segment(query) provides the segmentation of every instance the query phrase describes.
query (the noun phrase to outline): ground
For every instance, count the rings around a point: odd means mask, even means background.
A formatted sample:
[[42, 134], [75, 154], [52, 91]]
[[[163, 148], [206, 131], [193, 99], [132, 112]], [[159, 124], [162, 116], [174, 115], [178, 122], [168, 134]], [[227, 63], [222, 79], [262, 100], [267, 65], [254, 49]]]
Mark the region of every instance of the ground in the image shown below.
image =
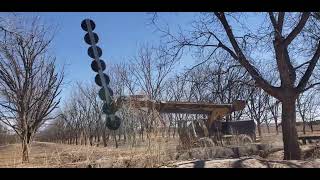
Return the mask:
[[315, 160], [311, 161], [294, 161], [272, 160], [264, 159], [257, 157], [241, 157], [243, 158], [235, 159], [211, 160], [201, 160], [187, 161], [175, 163], [170, 166], [163, 166], [166, 167], [191, 168], [319, 168], [320, 166], [320, 159]]
[[[172, 139], [156, 138], [138, 147], [120, 146], [118, 149], [111, 145], [107, 147], [102, 146], [96, 147], [77, 145], [70, 145], [45, 142], [33, 142], [30, 151], [30, 162], [25, 164], [21, 164], [21, 144], [15, 144], [0, 146], [0, 167], [87, 167], [172, 167], [244, 167], [242, 168], [251, 167], [320, 167], [320, 148], [315, 144], [311, 144], [301, 146], [303, 153], [303, 160], [299, 161], [283, 161], [283, 152], [281, 148], [263, 158], [256, 155], [246, 156], [238, 158], [232, 158], [196, 159], [189, 158], [185, 159], [177, 159], [176, 147], [178, 143], [178, 139]], [[261, 139], [261, 143], [266, 143], [277, 147], [282, 146], [281, 135], [272, 134], [265, 134]]]
[[152, 143], [147, 148], [144, 146], [131, 148], [131, 147], [120, 146], [119, 148], [111, 147], [101, 147], [77, 145], [71, 145], [43, 142], [36, 142], [32, 143], [30, 151], [30, 162], [25, 164], [21, 164], [21, 144], [15, 144], [0, 146], [0, 167], [97, 167], [95, 166], [104, 167], [158, 167], [168, 162], [173, 158], [170, 154], [170, 151], [174, 151], [174, 149], [170, 149], [170, 147], [174, 148], [176, 146], [169, 144], [172, 142], [160, 141], [153, 141], [156, 143]]

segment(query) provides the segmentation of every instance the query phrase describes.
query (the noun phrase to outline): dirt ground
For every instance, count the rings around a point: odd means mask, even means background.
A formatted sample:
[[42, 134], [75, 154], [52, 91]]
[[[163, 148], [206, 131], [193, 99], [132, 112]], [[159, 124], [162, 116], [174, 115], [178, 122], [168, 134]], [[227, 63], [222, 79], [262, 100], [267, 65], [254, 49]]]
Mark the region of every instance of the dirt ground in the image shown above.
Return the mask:
[[241, 157], [243, 158], [235, 159], [211, 160], [199, 160], [187, 161], [175, 163], [170, 166], [162, 166], [165, 168], [171, 167], [182, 168], [319, 168], [320, 166], [320, 159], [318, 159], [310, 161], [292, 161], [272, 160], [264, 159], [257, 157]]
[[[94, 167], [118, 167], [122, 168], [129, 167], [133, 168], [138, 167], [210, 167], [208, 168], [219, 167], [227, 168], [236, 167], [240, 167], [244, 168], [251, 167], [320, 167], [320, 144], [309, 144], [301, 146], [303, 157], [303, 161], [282, 161], [283, 157], [283, 150], [278, 150], [263, 158], [256, 156], [245, 157], [229, 159], [210, 159], [202, 160], [196, 159], [176, 160], [176, 147], [178, 144], [178, 139], [168, 139], [158, 138], [137, 147], [120, 146], [118, 149], [113, 146], [105, 147], [101, 146], [97, 147], [77, 145], [70, 145], [42, 142], [33, 142], [30, 149], [30, 162], [26, 164], [21, 164], [21, 144], [15, 144], [0, 146], [0, 167], [4, 168], [21, 167], [44, 167], [48, 168], [79, 167], [83, 168]], [[273, 145], [275, 147], [283, 147], [281, 134], [270, 133], [266, 134], [259, 138], [261, 143]]]

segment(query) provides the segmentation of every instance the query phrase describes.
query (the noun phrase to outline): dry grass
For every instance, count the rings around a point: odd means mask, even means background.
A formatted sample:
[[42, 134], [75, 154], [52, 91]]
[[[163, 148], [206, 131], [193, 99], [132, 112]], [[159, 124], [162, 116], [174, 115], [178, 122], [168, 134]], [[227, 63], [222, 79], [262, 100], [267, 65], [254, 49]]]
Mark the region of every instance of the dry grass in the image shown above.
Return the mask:
[[[269, 131], [271, 132], [268, 132], [267, 127], [265, 124], [262, 124], [261, 127], [261, 131], [263, 135], [271, 133], [272, 135], [272, 133], [276, 133], [276, 129], [274, 124], [270, 125]], [[320, 125], [314, 125], [313, 128], [314, 132], [313, 133], [319, 134], [320, 132]], [[301, 134], [302, 134], [303, 130], [303, 126], [301, 125], [297, 126], [296, 125], [298, 133]], [[305, 128], [307, 134], [308, 134], [312, 133], [310, 128], [307, 124], [306, 126], [306, 130]], [[282, 132], [281, 129], [281, 125], [279, 128], [279, 134], [283, 133]]]
[[171, 161], [174, 156], [173, 154], [176, 144], [176, 140], [169, 141], [162, 138], [154, 138], [149, 142], [144, 142], [148, 145], [137, 147], [121, 147], [117, 148], [113, 147], [101, 147], [59, 144], [43, 142], [36, 142], [31, 145], [30, 154], [30, 162], [25, 164], [21, 164], [21, 148], [20, 144], [14, 144], [0, 147], [0, 167], [74, 167], [84, 167], [101, 166], [100, 163], [104, 167], [157, 167]]
[[[169, 139], [161, 137], [152, 137], [152, 139], [141, 142], [137, 142], [138, 146], [134, 147], [120, 143], [119, 148], [115, 148], [112, 143], [107, 146], [109, 147], [102, 147], [77, 145], [71, 145], [41, 142], [36, 142], [31, 145], [30, 152], [30, 162], [25, 164], [21, 163], [21, 144], [15, 144], [0, 146], [0, 167], [44, 167], [48, 168], [57, 167], [133, 167], [158, 167], [175, 162], [176, 153], [176, 148], [179, 143], [179, 139]], [[263, 133], [263, 137], [260, 137], [261, 143], [268, 144], [275, 146], [283, 146], [281, 131], [278, 135], [274, 132], [269, 133]], [[302, 146], [303, 155], [306, 160], [310, 160], [320, 158], [320, 148], [312, 148], [309, 146]], [[271, 154], [266, 159], [275, 161], [283, 159], [283, 151], [278, 151]], [[316, 132], [313, 134], [320, 134], [320, 132]]]
[[[52, 143], [36, 142], [31, 145], [30, 162], [26, 164], [22, 164], [21, 161], [20, 144], [9, 145], [0, 147], [0, 167], [5, 168], [22, 167], [26, 168], [31, 167], [35, 168], [40, 167], [50, 168], [77, 167], [118, 167], [122, 168], [131, 167], [155, 167], [168, 166], [177, 162], [174, 158], [176, 141], [164, 141], [159, 139], [154, 141], [148, 146], [132, 148], [122, 147], [118, 148], [110, 147], [101, 147], [81, 146], [58, 144]], [[244, 164], [249, 163], [248, 167], [252, 166], [252, 162], [261, 163], [267, 160], [272, 167], [277, 167], [279, 163], [272, 165], [273, 161], [277, 162], [283, 158], [283, 151], [278, 151], [268, 156], [267, 159], [258, 161], [254, 160], [247, 160]], [[319, 158], [319, 148], [313, 149], [307, 146], [303, 146], [302, 148], [308, 158], [306, 160], [311, 162], [315, 158]], [[206, 163], [206, 166], [223, 167], [233, 167], [233, 165], [224, 161], [218, 160]], [[221, 161], [222, 164], [218, 164]]]

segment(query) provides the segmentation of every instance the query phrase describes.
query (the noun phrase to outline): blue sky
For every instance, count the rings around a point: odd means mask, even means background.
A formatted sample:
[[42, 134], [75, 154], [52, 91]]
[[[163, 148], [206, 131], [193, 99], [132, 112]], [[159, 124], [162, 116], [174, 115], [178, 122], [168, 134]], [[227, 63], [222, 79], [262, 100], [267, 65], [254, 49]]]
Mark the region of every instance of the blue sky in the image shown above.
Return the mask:
[[[155, 30], [154, 26], [150, 24], [152, 15], [144, 12], [96, 12], [92, 13], [88, 12], [42, 12], [32, 13], [16, 13], [23, 17], [32, 17], [39, 16], [43, 21], [49, 25], [55, 25], [57, 31], [51, 47], [51, 50], [56, 57], [58, 67], [65, 65], [66, 72], [65, 85], [62, 92], [62, 96], [63, 100], [70, 95], [71, 86], [78, 81], [93, 82], [96, 74], [91, 70], [90, 65], [92, 60], [87, 54], [88, 45], [84, 42], [83, 38], [86, 32], [82, 30], [80, 24], [83, 19], [89, 18], [95, 21], [97, 28], [93, 31], [98, 34], [99, 38], [98, 46], [102, 48], [103, 53], [101, 58], [108, 64], [114, 64], [121, 61], [125, 61], [136, 54], [140, 44], [148, 43], [156, 45], [160, 42], [161, 34]], [[174, 34], [180, 25], [182, 29], [188, 29], [198, 13], [172, 13], [159, 13], [160, 22], [167, 22], [171, 30]], [[189, 67], [196, 62], [191, 56], [185, 56], [177, 66], [175, 72], [179, 69], [183, 69], [183, 67]], [[249, 21], [256, 25], [261, 20], [253, 18]], [[9, 14], [11, 13], [0, 13], [0, 15]]]
[[[135, 55], [140, 44], [144, 43], [155, 44], [159, 43], [160, 39], [160, 34], [155, 31], [155, 27], [150, 24], [151, 15], [143, 12], [97, 12], [93, 13], [85, 12], [80, 13], [62, 12], [39, 12], [37, 13], [16, 13], [22, 16], [31, 17], [38, 16], [47, 23], [56, 25], [57, 31], [52, 46], [52, 51], [57, 58], [57, 65], [61, 67], [66, 64], [66, 82], [70, 82], [64, 88], [62, 94], [63, 99], [69, 95], [72, 84], [78, 81], [94, 81], [95, 73], [90, 69], [91, 60], [87, 54], [87, 49], [89, 46], [84, 42], [83, 38], [86, 32], [81, 29], [80, 24], [83, 19], [89, 18], [95, 21], [96, 25], [96, 29], [94, 31], [99, 35], [99, 41], [98, 46], [102, 47], [103, 53], [101, 58], [107, 63], [116, 63], [120, 61], [124, 61]], [[161, 13], [161, 17], [172, 27], [176, 27], [179, 25], [186, 25], [190, 23], [194, 16], [194, 13]], [[187, 60], [183, 62], [186, 64]]]

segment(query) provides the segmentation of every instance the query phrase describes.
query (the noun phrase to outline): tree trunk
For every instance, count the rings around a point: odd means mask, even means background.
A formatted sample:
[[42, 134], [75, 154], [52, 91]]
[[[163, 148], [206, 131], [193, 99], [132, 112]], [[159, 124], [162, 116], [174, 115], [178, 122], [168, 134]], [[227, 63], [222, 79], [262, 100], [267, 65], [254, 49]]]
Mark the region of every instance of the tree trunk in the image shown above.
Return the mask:
[[144, 129], [141, 129], [141, 131], [140, 136], [142, 141], [144, 141]]
[[102, 134], [102, 138], [104, 147], [107, 147], [107, 142], [105, 129], [104, 129]]
[[27, 141], [26, 136], [22, 141], [22, 163], [30, 162], [29, 161], [29, 145]]
[[173, 138], [177, 137], [176, 136], [176, 134], [177, 130], [176, 125], [173, 130]]
[[118, 144], [116, 136], [116, 135], [113, 131], [113, 135], [115, 143], [116, 148], [118, 148]]
[[306, 133], [305, 127], [306, 127], [304, 118], [302, 118], [303, 122], [303, 134], [307, 134]]
[[105, 136], [102, 137], [103, 142], [103, 146], [106, 147], [107, 147], [107, 142]]
[[282, 103], [282, 131], [283, 135], [284, 153], [284, 159], [287, 160], [297, 160], [301, 159], [301, 151], [298, 142], [298, 136], [296, 126], [296, 122], [295, 99], [291, 97], [287, 97], [289, 98], [284, 99]]
[[89, 139], [90, 146], [93, 146], [93, 138], [95, 138], [91, 135], [90, 134]]
[[85, 138], [83, 134], [80, 134], [79, 141], [80, 141], [80, 145], [83, 145], [84, 144], [84, 140]]
[[314, 122], [310, 121], [310, 127], [312, 134], [313, 132], [313, 123]]
[[261, 124], [260, 120], [257, 120], [257, 128], [259, 137], [261, 137], [262, 133], [261, 132]]
[[267, 129], [268, 134], [270, 134], [270, 130], [269, 123], [266, 123]]
[[133, 138], [132, 136], [133, 141], [133, 145], [137, 144], [136, 143], [136, 134], [133, 130]]
[[78, 135], [76, 134], [75, 140], [75, 144], [78, 145]]
[[277, 136], [279, 134], [278, 125], [277, 118], [273, 119], [275, 120], [275, 124], [276, 132]]
[[31, 140], [32, 133], [28, 132], [27, 132], [23, 134], [22, 145], [22, 163], [30, 162], [29, 161], [29, 147]]
[[72, 144], [72, 139], [71, 135], [69, 135], [68, 142], [70, 144]]

